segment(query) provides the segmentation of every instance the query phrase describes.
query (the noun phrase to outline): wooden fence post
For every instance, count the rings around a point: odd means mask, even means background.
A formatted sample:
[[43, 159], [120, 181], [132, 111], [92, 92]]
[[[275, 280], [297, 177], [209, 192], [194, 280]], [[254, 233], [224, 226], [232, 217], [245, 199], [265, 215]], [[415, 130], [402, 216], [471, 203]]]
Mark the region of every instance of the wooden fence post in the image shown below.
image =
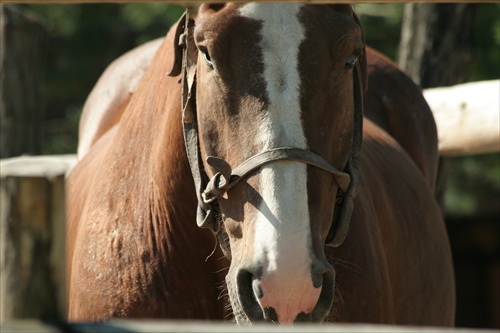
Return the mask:
[[23, 157], [0, 160], [0, 321], [24, 318], [34, 318], [52, 320], [60, 320], [65, 319], [65, 207], [64, 183], [66, 173], [74, 163], [74, 156], [54, 157]]

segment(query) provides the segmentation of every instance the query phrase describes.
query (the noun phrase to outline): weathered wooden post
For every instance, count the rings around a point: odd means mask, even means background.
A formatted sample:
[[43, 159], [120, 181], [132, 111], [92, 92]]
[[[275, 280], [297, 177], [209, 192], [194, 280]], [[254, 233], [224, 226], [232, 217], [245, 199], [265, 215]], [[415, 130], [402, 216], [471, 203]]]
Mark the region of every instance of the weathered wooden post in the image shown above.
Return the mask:
[[65, 318], [65, 218], [64, 185], [65, 175], [74, 163], [76, 157], [70, 155], [66, 156], [57, 156], [23, 157], [0, 160], [0, 321], [24, 318], [32, 318], [58, 320]]

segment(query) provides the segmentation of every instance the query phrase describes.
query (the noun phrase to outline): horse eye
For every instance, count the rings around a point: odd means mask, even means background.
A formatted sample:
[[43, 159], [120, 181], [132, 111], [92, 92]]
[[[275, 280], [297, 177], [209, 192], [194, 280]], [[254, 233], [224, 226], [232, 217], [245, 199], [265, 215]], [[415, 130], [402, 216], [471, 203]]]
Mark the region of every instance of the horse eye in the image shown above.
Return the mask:
[[353, 69], [358, 61], [360, 56], [360, 50], [355, 50], [349, 57], [346, 61], [345, 66], [349, 69]]
[[209, 67], [213, 69], [214, 68], [212, 60], [208, 51], [207, 48], [201, 46], [200, 51], [202, 54], [206, 63]]

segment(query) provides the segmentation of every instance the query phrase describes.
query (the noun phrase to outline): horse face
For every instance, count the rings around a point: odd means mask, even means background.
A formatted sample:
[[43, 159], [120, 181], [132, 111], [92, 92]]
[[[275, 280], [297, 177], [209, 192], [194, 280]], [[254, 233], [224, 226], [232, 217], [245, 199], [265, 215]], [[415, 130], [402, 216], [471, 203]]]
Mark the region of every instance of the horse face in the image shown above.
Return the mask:
[[[210, 155], [222, 158], [234, 168], [259, 152], [278, 147], [293, 147], [311, 150], [342, 171], [351, 151], [353, 132], [353, 66], [363, 55], [363, 41], [360, 29], [349, 6], [309, 6], [297, 4], [229, 4], [222, 5], [201, 5], [193, 37], [198, 48], [196, 102], [202, 159]], [[226, 278], [231, 303], [237, 322], [242, 323], [264, 320], [286, 323], [302, 320], [323, 321], [327, 316], [333, 301], [334, 273], [324, 254], [325, 240], [332, 223], [337, 186], [331, 174], [300, 162], [281, 161], [264, 165], [218, 199], [232, 257], [230, 269]], [[211, 177], [217, 172], [205, 163], [206, 173]]]

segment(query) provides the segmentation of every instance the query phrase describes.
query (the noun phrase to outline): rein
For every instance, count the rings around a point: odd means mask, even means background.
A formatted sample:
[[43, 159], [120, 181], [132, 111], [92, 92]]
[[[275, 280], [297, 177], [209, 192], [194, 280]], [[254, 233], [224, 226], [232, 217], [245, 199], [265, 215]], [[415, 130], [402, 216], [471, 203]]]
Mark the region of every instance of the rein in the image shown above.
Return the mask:
[[[327, 245], [337, 247], [343, 243], [348, 231], [359, 183], [357, 175], [362, 136], [363, 106], [359, 64], [353, 69], [354, 89], [354, 133], [352, 149], [345, 170], [341, 171], [332, 166], [322, 157], [309, 150], [291, 147], [285, 147], [270, 149], [255, 155], [246, 160], [234, 169], [223, 159], [211, 156], [207, 158], [207, 163], [218, 172], [210, 179], [205, 171], [199, 150], [199, 137], [197, 125], [196, 102], [196, 75], [197, 53], [192, 34], [194, 27], [194, 21], [189, 19], [187, 10], [181, 19], [176, 31], [176, 59], [180, 58], [182, 51], [182, 65], [176, 63], [169, 76], [178, 76], [182, 71], [182, 110], [183, 128], [186, 150], [191, 172], [193, 176], [198, 201], [197, 216], [197, 223], [199, 227], [211, 229], [216, 236], [220, 236], [222, 223], [218, 201], [227, 191], [242, 181], [252, 172], [265, 165], [282, 161], [292, 161], [301, 162], [324, 170], [332, 174], [339, 188], [335, 200], [335, 210], [333, 222], [326, 240]], [[229, 248], [223, 248], [224, 254], [229, 257], [230, 253]]]

